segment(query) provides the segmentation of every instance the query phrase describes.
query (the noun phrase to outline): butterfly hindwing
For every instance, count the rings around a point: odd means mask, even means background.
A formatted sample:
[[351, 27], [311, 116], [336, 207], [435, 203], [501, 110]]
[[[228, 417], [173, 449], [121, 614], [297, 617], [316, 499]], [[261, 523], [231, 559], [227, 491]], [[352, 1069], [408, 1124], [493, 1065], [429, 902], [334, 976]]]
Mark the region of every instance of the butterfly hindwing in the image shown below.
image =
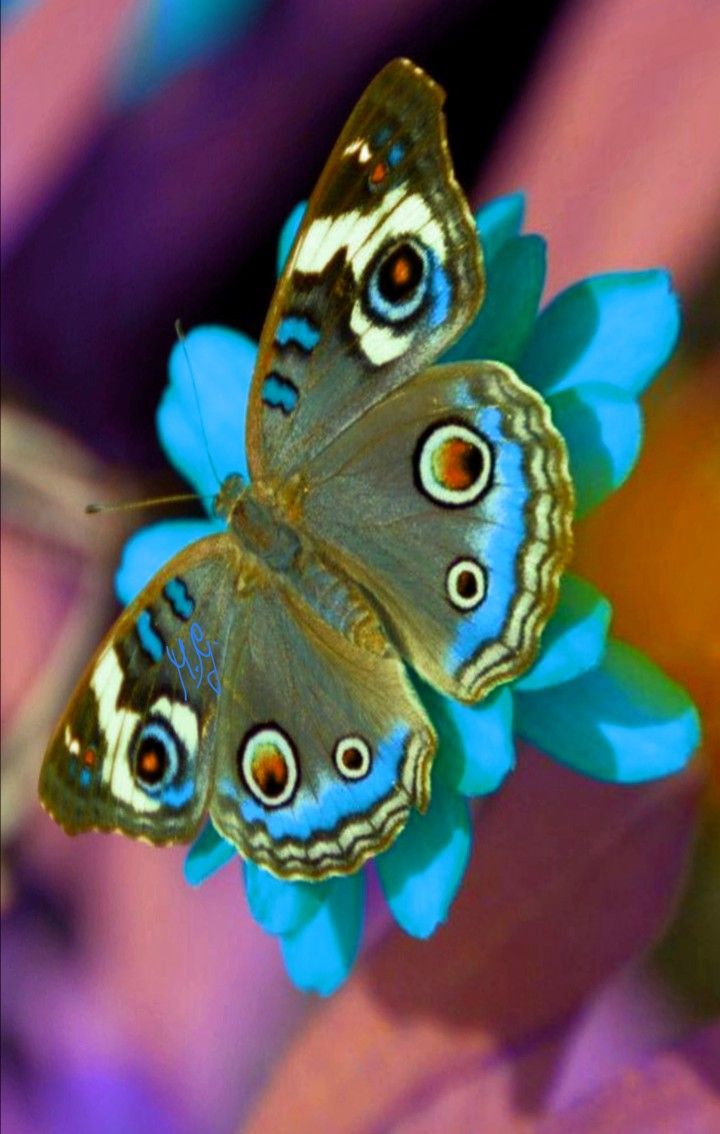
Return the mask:
[[564, 444], [542, 399], [500, 363], [464, 363], [435, 367], [415, 377], [367, 413], [303, 470], [303, 524], [346, 572], [372, 594], [400, 652], [435, 687], [456, 698], [472, 702], [527, 667], [534, 656], [541, 631], [554, 606], [560, 575], [570, 554], [573, 496]]
[[41, 772], [40, 797], [48, 812], [71, 834], [90, 829], [115, 830], [156, 843], [187, 841], [199, 827], [211, 782], [215, 722], [223, 680], [223, 667], [236, 609], [233, 602], [241, 550], [228, 534], [197, 541], [167, 564], [120, 617], [89, 664], [50, 743]]
[[248, 421], [248, 456], [253, 477], [288, 474], [405, 378], [423, 368], [455, 339], [477, 311], [485, 288], [482, 261], [473, 219], [452, 173], [441, 108], [444, 93], [427, 75], [407, 60], [394, 60], [375, 78], [352, 113], [318, 182], [273, 300], [263, 333], [251, 392]]
[[319, 616], [289, 587], [270, 577], [247, 597], [245, 613], [236, 626], [218, 730], [217, 774], [210, 801], [210, 815], [217, 830], [249, 858], [281, 877], [316, 879], [357, 870], [367, 858], [388, 846], [404, 825], [412, 807], [424, 810], [428, 803], [430, 767], [436, 738], [398, 657], [385, 638], [370, 608], [338, 578], [336, 591], [344, 600], [336, 604], [346, 632]]

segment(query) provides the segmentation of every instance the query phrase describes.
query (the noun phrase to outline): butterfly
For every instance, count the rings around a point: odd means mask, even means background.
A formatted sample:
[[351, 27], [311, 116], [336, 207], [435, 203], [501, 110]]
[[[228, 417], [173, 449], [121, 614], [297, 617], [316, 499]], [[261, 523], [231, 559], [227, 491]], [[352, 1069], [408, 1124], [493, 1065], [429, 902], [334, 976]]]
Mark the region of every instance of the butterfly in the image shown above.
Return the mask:
[[472, 216], [451, 168], [442, 110], [444, 92], [420, 68], [402, 58], [387, 65], [372, 82], [348, 119], [309, 202], [264, 325], [250, 393], [246, 437], [251, 481], [232, 474], [221, 486], [214, 507], [228, 528], [189, 546], [169, 562], [123, 612], [90, 662], [49, 745], [40, 776], [40, 799], [50, 815], [72, 834], [91, 829], [119, 832], [158, 844], [190, 841], [209, 815], [216, 830], [244, 856], [280, 877], [313, 880], [352, 872], [394, 842], [412, 811], [428, 808], [437, 735], [407, 670], [448, 697], [473, 704], [530, 666], [557, 598], [559, 579], [571, 552], [573, 497], [565, 447], [543, 400], [506, 366], [494, 361], [431, 365], [475, 318], [485, 291], [484, 263]]

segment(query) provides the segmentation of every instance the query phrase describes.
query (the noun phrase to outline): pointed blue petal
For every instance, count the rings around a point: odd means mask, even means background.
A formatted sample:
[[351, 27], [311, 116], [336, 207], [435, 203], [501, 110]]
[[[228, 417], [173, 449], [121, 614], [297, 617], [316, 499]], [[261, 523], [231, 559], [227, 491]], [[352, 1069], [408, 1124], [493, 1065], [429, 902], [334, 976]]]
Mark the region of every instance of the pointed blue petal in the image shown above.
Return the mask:
[[293, 209], [282, 227], [278, 242], [276, 265], [278, 277], [281, 275], [298, 231], [307, 209], [307, 201], [301, 201]]
[[352, 876], [331, 879], [326, 883], [324, 898], [315, 914], [297, 932], [280, 937], [282, 955], [291, 980], [302, 990], [325, 996], [332, 994], [348, 977], [358, 953], [363, 922], [365, 885], [364, 870]]
[[523, 222], [525, 210], [525, 195], [519, 192], [494, 199], [479, 209], [476, 214], [476, 229], [481, 240], [486, 264], [492, 261], [506, 241], [519, 233]]
[[536, 234], [509, 238], [487, 266], [487, 291], [485, 300], [473, 323], [444, 357], [443, 361], [474, 359], [491, 359], [515, 365], [520, 357], [534, 326], [545, 278], [546, 260], [545, 241]]
[[161, 521], [141, 529], [132, 535], [124, 546], [119, 567], [115, 577], [115, 587], [119, 600], [125, 604], [129, 603], [169, 559], [188, 545], [206, 536], [225, 530], [226, 526], [221, 520], [186, 520]]
[[228, 842], [218, 834], [209, 820], [199, 835], [191, 846], [186, 856], [184, 866], [184, 873], [186, 881], [193, 886], [199, 885], [229, 862], [232, 858], [237, 857], [237, 853], [232, 844]]
[[516, 698], [516, 730], [521, 736], [557, 759], [594, 778], [615, 782], [632, 783], [658, 778], [680, 770], [699, 743], [700, 729], [697, 711], [683, 689], [674, 683], [638, 651], [620, 642], [610, 641], [600, 666], [577, 679], [536, 693], [517, 693]]
[[604, 653], [612, 611], [609, 601], [589, 582], [571, 574], [566, 574], [562, 579], [558, 605], [543, 634], [538, 659], [525, 675], [514, 682], [513, 689], [522, 692], [534, 691], [572, 680], [598, 665]]
[[468, 802], [451, 789], [436, 775], [433, 780], [430, 806], [425, 816], [413, 811], [405, 829], [390, 848], [375, 860], [385, 898], [396, 921], [406, 933], [419, 938], [427, 938], [445, 921], [468, 864], [472, 838], [470, 815]]
[[161, 443], [169, 460], [181, 475], [209, 498], [206, 502], [207, 511], [212, 511], [212, 497], [217, 493], [220, 482], [232, 472], [248, 477], [245, 453], [245, 424], [248, 394], [257, 351], [256, 344], [242, 334], [223, 327], [206, 326], [193, 329], [183, 342], [176, 343], [170, 355], [169, 369], [170, 381], [163, 394], [157, 413], [157, 427]]
[[244, 861], [243, 866], [246, 894], [252, 916], [262, 928], [273, 935], [294, 933], [317, 912], [326, 894], [329, 883], [313, 883], [278, 879], [265, 870], [250, 861]]
[[523, 379], [547, 394], [588, 382], [609, 384], [636, 395], [644, 389], [668, 359], [676, 342], [680, 321], [678, 301], [673, 291], [669, 273], [655, 269], [641, 272], [620, 272], [594, 277], [571, 286], [555, 298], [540, 316], [519, 368]]
[[599, 504], [625, 481], [637, 460], [642, 444], [643, 429], [641, 407], [632, 395], [608, 385], [587, 384], [549, 397], [548, 401], [554, 422], [564, 436], [568, 449], [570, 468], [576, 495], [576, 516], [582, 517]]
[[478, 704], [466, 705], [444, 696], [413, 673], [412, 680], [437, 733], [438, 745], [434, 766], [436, 774], [452, 789], [467, 797], [494, 793], [514, 766], [515, 761], [512, 722], [512, 697], [508, 687], [495, 691]]

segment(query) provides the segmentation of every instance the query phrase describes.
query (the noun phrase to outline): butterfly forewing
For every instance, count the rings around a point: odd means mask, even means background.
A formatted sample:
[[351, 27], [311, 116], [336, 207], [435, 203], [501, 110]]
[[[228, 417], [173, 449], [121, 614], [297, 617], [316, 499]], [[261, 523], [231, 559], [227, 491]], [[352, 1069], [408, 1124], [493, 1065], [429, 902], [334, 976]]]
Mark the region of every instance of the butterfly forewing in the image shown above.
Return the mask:
[[444, 126], [441, 89], [408, 60], [395, 60], [376, 77], [352, 113], [319, 180], [272, 303], [263, 333], [251, 392], [248, 422], [248, 452], [253, 477], [287, 474], [321, 450], [339, 432], [404, 379], [423, 368], [455, 339], [477, 311], [485, 288], [481, 255], [472, 217], [451, 169]]

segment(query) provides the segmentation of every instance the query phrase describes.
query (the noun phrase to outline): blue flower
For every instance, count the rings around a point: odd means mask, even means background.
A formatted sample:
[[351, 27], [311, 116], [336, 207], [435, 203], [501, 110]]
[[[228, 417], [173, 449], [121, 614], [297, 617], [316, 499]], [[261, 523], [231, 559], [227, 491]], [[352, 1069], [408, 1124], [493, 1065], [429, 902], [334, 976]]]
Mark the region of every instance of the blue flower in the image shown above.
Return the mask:
[[[608, 638], [611, 606], [592, 584], [568, 573], [562, 584], [558, 606], [544, 633], [540, 653], [531, 669], [475, 706], [457, 704], [415, 679], [439, 736], [430, 808], [425, 815], [414, 813], [397, 841], [373, 861], [385, 898], [397, 923], [410, 935], [426, 938], [445, 920], [468, 863], [472, 838], [470, 798], [495, 792], [514, 765], [516, 736], [586, 775], [618, 783], [634, 783], [667, 775], [683, 767], [699, 741], [699, 716], [686, 694], [634, 648]], [[488, 284], [486, 301], [475, 321], [446, 358], [494, 358], [515, 366], [522, 378], [543, 393], [568, 446], [580, 517], [603, 501], [629, 474], [641, 448], [642, 416], [637, 397], [669, 358], [679, 330], [678, 306], [666, 271], [621, 272], [594, 277], [571, 286], [537, 314], [545, 276], [545, 244], [537, 235], [520, 235], [524, 199], [519, 194], [494, 201], [477, 214], [477, 229], [485, 250]], [[208, 445], [220, 475], [248, 472], [241, 439], [256, 345], [239, 333], [220, 327], [201, 327], [189, 334], [187, 344], [198, 389], [195, 395], [183, 348], [175, 346], [170, 359], [170, 380], [158, 410], [158, 435], [170, 461], [201, 493], [211, 498], [218, 488], [198, 419], [199, 398]], [[280, 881], [250, 862], [243, 862], [246, 891], [253, 917], [278, 938], [290, 977], [301, 988], [328, 995], [348, 977], [362, 934], [365, 872], [317, 883]], [[127, 543], [116, 581], [120, 599], [127, 603], [173, 553], [224, 524], [211, 519], [166, 521], [141, 530]], [[187, 855], [186, 878], [196, 885], [236, 855], [208, 824]], [[292, 213], [280, 237], [278, 267], [283, 264], [303, 215], [302, 205]]]

